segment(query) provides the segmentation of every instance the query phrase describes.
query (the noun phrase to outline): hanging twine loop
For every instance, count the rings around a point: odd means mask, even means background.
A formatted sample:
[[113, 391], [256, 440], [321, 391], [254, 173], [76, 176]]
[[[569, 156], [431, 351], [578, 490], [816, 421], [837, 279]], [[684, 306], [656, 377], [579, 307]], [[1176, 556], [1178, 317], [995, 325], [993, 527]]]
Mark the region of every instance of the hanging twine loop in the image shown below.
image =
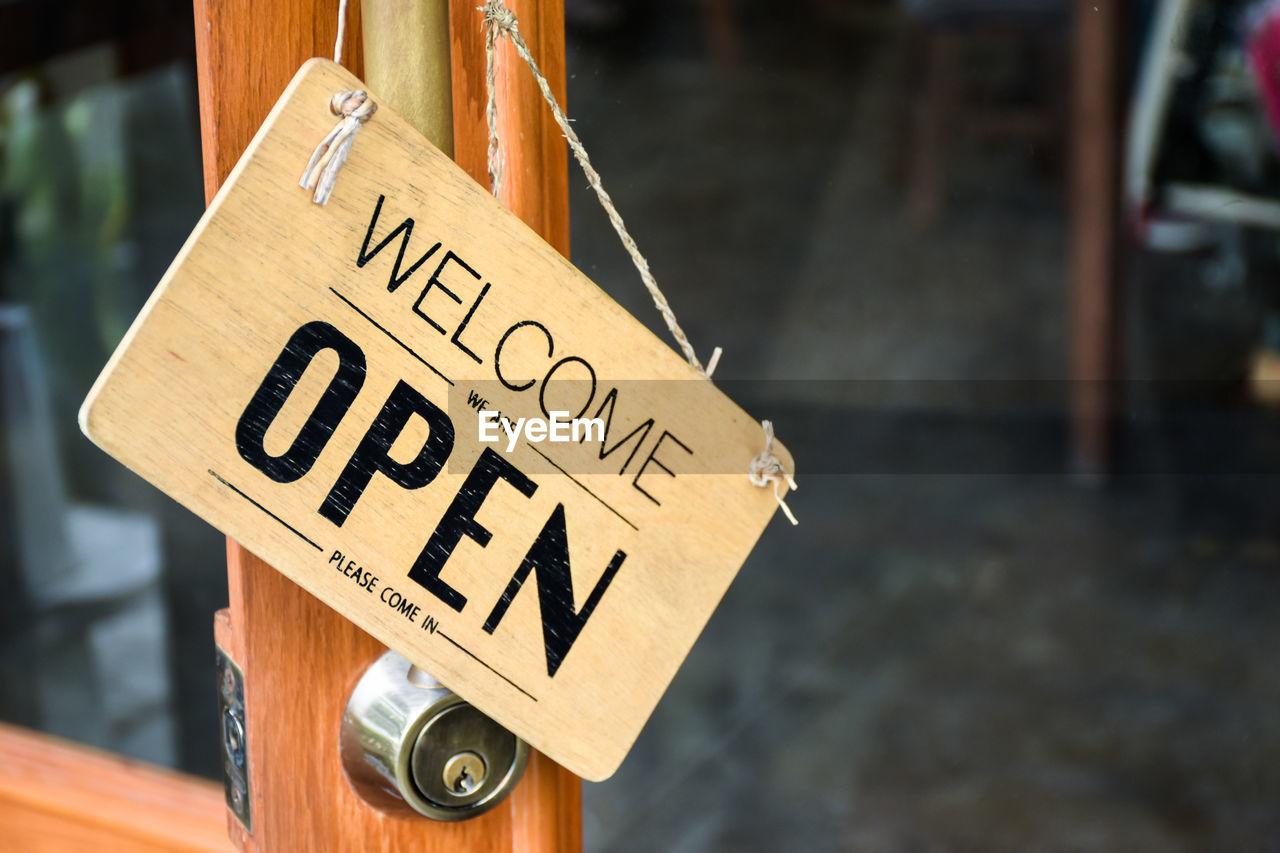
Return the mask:
[[487, 115], [489, 130], [489, 169], [491, 189], [496, 197], [499, 193], [503, 167], [497, 124], [495, 69], [496, 39], [505, 36], [528, 67], [573, 153], [637, 270], [655, 305], [691, 367], [704, 377], [710, 378], [719, 359], [719, 347], [706, 367], [701, 363], [666, 298], [658, 286], [647, 261], [641, 253], [612, 201], [580, 140], [551, 90], [550, 85], [537, 64], [519, 30], [516, 18], [502, 0], [489, 0], [478, 9], [483, 12], [486, 35], [486, 76], [488, 95]]
[[[504, 165], [498, 130], [496, 82], [496, 40], [505, 37], [528, 67], [577, 161], [632, 261], [653, 301], [690, 366], [705, 378], [711, 379], [723, 351], [716, 346], [706, 366], [701, 363], [666, 298], [658, 286], [647, 261], [641, 253], [607, 192], [584, 147], [559, 104], [519, 30], [516, 17], [502, 0], [486, 0], [485, 5], [477, 8], [482, 12], [485, 30], [487, 103], [486, 114], [489, 135], [488, 166], [491, 190], [495, 197], [499, 197]], [[780, 486], [784, 485], [794, 492], [797, 488], [794, 478], [774, 454], [774, 434], [772, 422], [764, 419], [765, 449], [750, 462], [748, 476], [753, 485], [764, 487], [772, 483], [775, 499], [793, 525], [799, 522], [784, 501]]]
[[[500, 144], [497, 117], [496, 72], [496, 40], [499, 34], [514, 33], [518, 36], [518, 23], [514, 15], [504, 4], [490, 2], [480, 9], [484, 14], [486, 69], [486, 88], [487, 94], [486, 117], [488, 128], [488, 169], [491, 191], [495, 198], [499, 197], [503, 174], [504, 162]], [[540, 72], [534, 70], [535, 76]]]
[[[320, 205], [326, 204], [333, 190], [339, 172], [349, 156], [356, 135], [362, 126], [377, 111], [377, 105], [364, 90], [348, 90], [335, 93], [331, 99], [330, 111], [340, 119], [314, 150], [299, 182], [300, 187], [309, 190], [314, 189], [313, 202]], [[334, 62], [341, 65], [343, 44], [345, 37], [348, 0], [339, 0], [336, 37], [334, 48]]]
[[348, 157], [356, 135], [365, 122], [377, 111], [377, 105], [364, 90], [335, 92], [330, 103], [330, 110], [335, 115], [340, 116], [340, 120], [315, 149], [299, 182], [300, 186], [309, 190], [314, 189], [313, 202], [322, 205], [326, 204], [334, 187], [338, 174]]
[[764, 487], [772, 483], [773, 487], [774, 497], [792, 525], [797, 525], [798, 521], [787, 505], [783, 496], [779, 489], [782, 484], [792, 491], [799, 490], [795, 480], [774, 454], [774, 431], [772, 422], [768, 420], [761, 421], [765, 436], [765, 446], [763, 451], [751, 460], [748, 473], [749, 482], [758, 487]]

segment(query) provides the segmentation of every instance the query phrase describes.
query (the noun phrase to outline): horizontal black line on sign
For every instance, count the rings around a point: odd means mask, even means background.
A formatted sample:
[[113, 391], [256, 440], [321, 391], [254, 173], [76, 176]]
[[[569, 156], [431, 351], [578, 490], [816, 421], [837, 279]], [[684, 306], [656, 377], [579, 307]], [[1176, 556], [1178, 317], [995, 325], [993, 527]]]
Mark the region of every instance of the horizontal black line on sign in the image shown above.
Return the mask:
[[243, 491], [219, 475], [214, 471], [208, 468], [208, 473], [224, 485], [246, 500], [318, 551], [324, 551], [321, 546]]
[[438, 369], [422, 357], [350, 300], [334, 288], [330, 287], [331, 292], [370, 323], [425, 366], [445, 381], [452, 387], [455, 383]]
[[530, 449], [532, 450], [599, 502], [606, 508], [634, 530], [638, 531], [638, 527], [599, 496], [592, 491], [584, 484], [574, 477], [566, 470], [545, 454], [540, 451], [535, 447], [529, 445]]
[[512, 686], [514, 688], [535, 702], [538, 702], [537, 698], [503, 674], [443, 632], [438, 630], [436, 633], [457, 648], [475, 660]]

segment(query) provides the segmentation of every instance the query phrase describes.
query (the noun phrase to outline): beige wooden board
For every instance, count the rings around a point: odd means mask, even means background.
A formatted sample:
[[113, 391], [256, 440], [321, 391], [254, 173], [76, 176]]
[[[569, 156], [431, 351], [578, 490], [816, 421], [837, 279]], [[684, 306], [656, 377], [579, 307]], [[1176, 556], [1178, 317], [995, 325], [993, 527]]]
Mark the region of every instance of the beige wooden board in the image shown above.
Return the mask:
[[[80, 415], [83, 430], [97, 444], [388, 645], [400, 651], [539, 749], [589, 780], [614, 772], [776, 508], [772, 492], [749, 484], [746, 467], [764, 443], [761, 427], [385, 106], [361, 129], [328, 206], [316, 206], [296, 181], [312, 149], [335, 122], [327, 108], [332, 92], [362, 85], [328, 60], [312, 60], [299, 72], [174, 262], [93, 388]], [[609, 418], [609, 434], [573, 443], [481, 444], [471, 399], [514, 419], [541, 415], [541, 405]], [[273, 370], [287, 343], [316, 342], [299, 380]], [[463, 491], [468, 474], [485, 467], [519, 472]], [[431, 589], [409, 576], [414, 565], [435, 576]], [[572, 591], [558, 571], [567, 552]]]

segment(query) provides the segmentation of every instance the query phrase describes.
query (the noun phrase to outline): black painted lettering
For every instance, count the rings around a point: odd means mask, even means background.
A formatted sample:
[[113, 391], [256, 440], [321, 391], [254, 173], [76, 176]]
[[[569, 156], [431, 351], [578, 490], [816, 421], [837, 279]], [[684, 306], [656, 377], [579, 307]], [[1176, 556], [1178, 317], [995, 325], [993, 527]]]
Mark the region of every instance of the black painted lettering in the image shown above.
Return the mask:
[[475, 520], [475, 515], [490, 492], [500, 479], [506, 481], [528, 498], [538, 489], [536, 484], [515, 467], [487, 446], [481, 454], [409, 572], [409, 577], [456, 611], [461, 611], [467, 602], [466, 597], [439, 577], [450, 556], [465, 535], [484, 548], [491, 539], [492, 532]]
[[[275, 361], [240, 417], [235, 432], [236, 445], [241, 457], [280, 484], [296, 481], [309, 471], [361, 389], [366, 375], [365, 357], [361, 348], [327, 322], [313, 321], [295, 331]], [[333, 350], [339, 357], [338, 369], [288, 449], [279, 456], [271, 456], [264, 447], [266, 433], [317, 353], [327, 349]]]
[[412, 307], [413, 312], [424, 319], [434, 328], [442, 334], [446, 334], [446, 329], [437, 323], [422, 311], [421, 307], [432, 287], [436, 287], [443, 292], [456, 303], [461, 304], [461, 298], [440, 280], [440, 274], [451, 261], [464, 269], [476, 279], [480, 278], [478, 273], [451, 251], [446, 251], [446, 254], [429, 278]]
[[490, 283], [486, 282], [475, 300], [449, 340], [470, 357], [477, 363], [483, 363], [480, 357], [461, 342], [460, 338], [463, 332], [491, 287]]
[[483, 629], [492, 635], [531, 571], [535, 574], [542, 625], [548, 675], [553, 677], [614, 578], [626, 557], [623, 551], [617, 550], [580, 611], [575, 611], [564, 507], [558, 503], [555, 509], [483, 625]]
[[535, 327], [543, 332], [548, 342], [548, 358], [552, 357], [554, 350], [554, 343], [550, 332], [542, 324], [532, 320], [525, 320], [512, 325], [502, 336], [496, 347], [494, 360], [495, 374], [503, 386], [514, 391], [523, 391], [533, 386], [537, 380], [532, 378], [520, 385], [511, 384], [504, 376], [501, 369], [501, 360], [503, 348], [512, 334], [523, 327]]
[[555, 373], [565, 365], [571, 363], [578, 363], [584, 366], [590, 375], [590, 390], [582, 407], [577, 414], [570, 416], [574, 418], [581, 417], [586, 411], [593, 400], [596, 389], [597, 381], [594, 369], [585, 359], [577, 356], [564, 357], [555, 363], [547, 373], [542, 382], [539, 393], [539, 404], [544, 416], [548, 419], [552, 418], [550, 412], [547, 408], [545, 398], [548, 384]]
[[655, 457], [662, 444], [668, 438], [692, 456], [693, 451], [673, 435], [664, 430], [647, 457], [638, 470], [633, 480], [634, 487], [656, 504], [662, 504], [647, 491], [639, 485], [639, 480], [650, 462], [660, 468], [674, 478], [676, 474]]
[[614, 409], [618, 395], [617, 388], [611, 388], [593, 417], [598, 418], [604, 417], [605, 426], [600, 446], [599, 459], [603, 460], [639, 434], [639, 438], [619, 470], [620, 475], [624, 473], [636, 454], [643, 445], [655, 423], [652, 417], [646, 420], [629, 433], [618, 440], [612, 447], [608, 447], [608, 440]]
[[[343, 524], [375, 473], [381, 473], [404, 489], [417, 489], [430, 483], [439, 473], [451, 452], [454, 444], [454, 427], [447, 414], [428, 400], [419, 392], [402, 380], [397, 384], [352, 455], [346, 466], [319, 509], [321, 515], [338, 526]], [[410, 419], [416, 415], [424, 419], [429, 427], [428, 437], [414, 459], [406, 464], [390, 458], [390, 450]]]
[[398, 235], [402, 235], [400, 246], [389, 277], [387, 288], [389, 292], [394, 292], [425, 262], [441, 248], [441, 243], [437, 242], [402, 274], [401, 268], [414, 226], [414, 221], [411, 217], [404, 220], [369, 252], [369, 247], [386, 195], [380, 195], [368, 227], [364, 241], [357, 258], [357, 267], [362, 268], [374, 258]]

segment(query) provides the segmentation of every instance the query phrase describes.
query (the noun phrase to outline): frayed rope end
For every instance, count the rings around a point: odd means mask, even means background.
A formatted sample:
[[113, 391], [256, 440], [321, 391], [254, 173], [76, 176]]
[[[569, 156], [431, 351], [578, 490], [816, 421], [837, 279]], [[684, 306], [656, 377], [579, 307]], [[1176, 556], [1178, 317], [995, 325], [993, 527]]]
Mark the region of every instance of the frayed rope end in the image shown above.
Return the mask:
[[377, 104], [362, 90], [336, 92], [331, 99], [330, 111], [341, 119], [324, 138], [314, 151], [299, 182], [300, 187], [309, 190], [314, 189], [313, 202], [320, 205], [326, 204], [335, 185], [338, 173], [348, 158], [356, 134], [362, 126], [377, 111]]
[[762, 419], [761, 424], [765, 434], [765, 449], [751, 460], [748, 473], [749, 481], [757, 487], [764, 487], [772, 483], [775, 500], [793, 526], [798, 524], [798, 520], [788, 506], [782, 494], [779, 490], [781, 485], [786, 485], [790, 491], [798, 491], [798, 486], [793, 476], [774, 454], [774, 431], [772, 421]]
[[702, 372], [707, 379], [711, 379], [717, 367], [723, 353], [723, 349], [718, 346], [714, 348], [711, 356]]

